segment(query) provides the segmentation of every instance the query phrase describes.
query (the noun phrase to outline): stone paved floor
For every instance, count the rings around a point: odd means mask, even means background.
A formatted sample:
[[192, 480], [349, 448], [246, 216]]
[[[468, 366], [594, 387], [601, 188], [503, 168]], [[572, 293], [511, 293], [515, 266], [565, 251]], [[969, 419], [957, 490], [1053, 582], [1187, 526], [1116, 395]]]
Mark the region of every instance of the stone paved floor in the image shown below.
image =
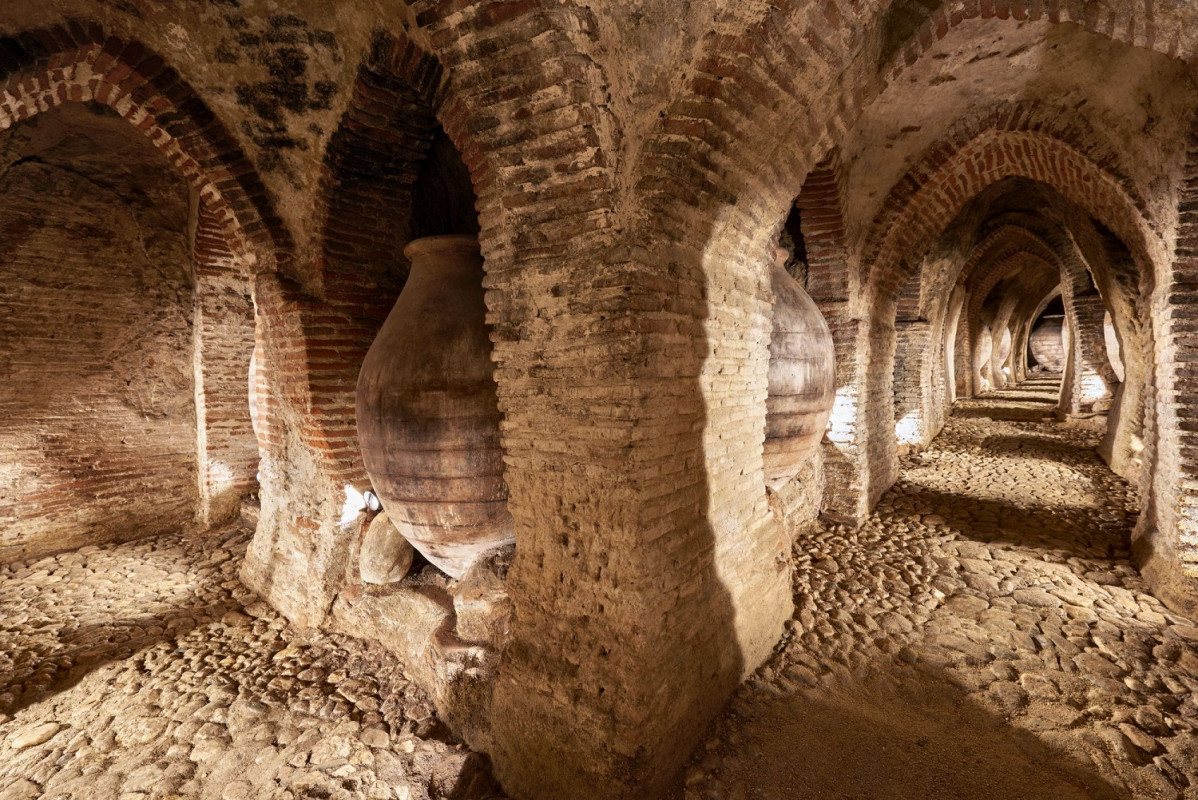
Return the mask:
[[[1133, 493], [1095, 458], [1095, 432], [1045, 423], [1055, 387], [1041, 380], [996, 397], [965, 401], [929, 451], [905, 459], [902, 478], [861, 531], [825, 527], [797, 544], [796, 615], [774, 659], [742, 689], [688, 767], [685, 798], [1198, 798], [1198, 627], [1151, 598], [1127, 560], [1127, 538], [1138, 508]], [[400, 664], [339, 637], [297, 641], [280, 618], [242, 589], [234, 577], [249, 534], [236, 527], [199, 537], [182, 536], [85, 550], [0, 568], [0, 800], [15, 798], [460, 798], [496, 797], [486, 771], [434, 718], [430, 702], [405, 680]]]
[[1148, 593], [1128, 560], [1128, 537], [1139, 509], [1133, 492], [1095, 456], [1096, 432], [1046, 423], [1057, 384], [1039, 379], [1002, 394], [960, 402], [948, 426], [927, 451], [904, 459], [902, 477], [861, 530], [827, 527], [797, 542], [796, 616], [772, 661], [743, 687], [689, 764], [684, 795], [689, 800], [704, 798], [1198, 798], [1198, 625], [1170, 612]]
[[488, 797], [491, 786], [487, 772], [437, 723], [429, 700], [407, 682], [398, 664], [347, 639], [295, 640], [280, 618], [241, 587], [235, 576], [250, 534], [234, 527], [200, 536], [181, 536], [83, 550], [0, 568], [0, 798], [75, 798], [82, 800], [173, 798], [386, 798], [393, 800]]

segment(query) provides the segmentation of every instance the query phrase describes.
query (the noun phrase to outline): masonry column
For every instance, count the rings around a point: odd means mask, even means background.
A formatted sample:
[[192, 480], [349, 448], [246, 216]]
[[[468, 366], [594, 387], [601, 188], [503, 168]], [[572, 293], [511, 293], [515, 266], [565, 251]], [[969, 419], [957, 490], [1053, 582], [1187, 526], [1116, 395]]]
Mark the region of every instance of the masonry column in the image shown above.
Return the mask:
[[257, 486], [258, 450], [250, 418], [249, 397], [250, 360], [254, 347], [254, 316], [247, 271], [237, 263], [217, 217], [206, 203], [199, 201], [193, 239], [196, 286], [194, 314], [194, 378], [197, 425], [198, 475], [200, 497], [199, 516], [205, 527], [223, 522], [238, 514], [240, 500]]
[[927, 445], [936, 434], [939, 421], [934, 419], [931, 413], [935, 405], [934, 395], [936, 391], [932, 378], [937, 349], [934, 345], [930, 323], [924, 319], [896, 322], [896, 349], [894, 375], [895, 413], [896, 433], [899, 447], [919, 449]]
[[868, 496], [866, 428], [859, 424], [859, 415], [865, 400], [857, 389], [864, 384], [859, 374], [860, 362], [868, 345], [868, 326], [855, 317], [850, 307], [849, 266], [844, 241], [845, 233], [840, 201], [839, 156], [834, 152], [809, 173], [797, 200], [808, 257], [808, 276], [806, 289], [825, 318], [833, 337], [836, 373], [836, 400], [824, 444], [825, 493], [822, 512], [827, 518], [853, 525], [860, 524], [868, 514]]
[[1107, 355], [1104, 326], [1106, 310], [1100, 295], [1095, 293], [1073, 298], [1074, 314], [1076, 321], [1073, 331], [1075, 347], [1079, 361], [1077, 406], [1083, 412], [1102, 410], [1109, 406], [1112, 395], [1112, 388], [1117, 381]]
[[1143, 514], [1133, 537], [1133, 553], [1152, 591], [1172, 608], [1190, 615], [1198, 614], [1198, 375], [1192, 366], [1198, 355], [1198, 333], [1192, 321], [1198, 314], [1198, 291], [1193, 276], [1198, 273], [1198, 128], [1191, 131], [1179, 209], [1179, 229], [1173, 263], [1158, 277], [1152, 301], [1152, 317], [1155, 328], [1156, 402], [1148, 405], [1145, 416], [1145, 435], [1154, 436], [1153, 473]]
[[[527, 799], [572, 797], [642, 798], [664, 793], [706, 725], [741, 680], [768, 656], [791, 610], [787, 542], [769, 512], [761, 469], [769, 332], [767, 242], [759, 242], [747, 264], [734, 248], [719, 254], [721, 284], [705, 288], [704, 257], [684, 246], [662, 246], [651, 256], [640, 248], [603, 247], [571, 235], [570, 258], [525, 259], [521, 269], [499, 269], [487, 275], [497, 305], [496, 351], [508, 464], [509, 504], [517, 529], [516, 557], [507, 583], [517, 611], [494, 693], [494, 762], [506, 790]], [[655, 238], [676, 241], [683, 232], [658, 228]], [[511, 311], [536, 307], [538, 321]], [[578, 291], [599, 274], [603, 285]]]

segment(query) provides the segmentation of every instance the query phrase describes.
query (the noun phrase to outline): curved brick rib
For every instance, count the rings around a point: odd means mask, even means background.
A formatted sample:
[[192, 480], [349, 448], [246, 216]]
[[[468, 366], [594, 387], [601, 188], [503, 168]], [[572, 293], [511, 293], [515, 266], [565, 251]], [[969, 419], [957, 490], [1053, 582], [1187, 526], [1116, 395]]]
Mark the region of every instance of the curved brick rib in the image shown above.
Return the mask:
[[251, 163], [229, 131], [193, 89], [167, 62], [138, 43], [108, 35], [98, 23], [76, 21], [0, 39], [0, 130], [64, 102], [95, 102], [110, 106], [153, 142], [200, 194], [240, 257], [263, 269], [290, 268], [291, 238], [274, 212], [266, 190]]

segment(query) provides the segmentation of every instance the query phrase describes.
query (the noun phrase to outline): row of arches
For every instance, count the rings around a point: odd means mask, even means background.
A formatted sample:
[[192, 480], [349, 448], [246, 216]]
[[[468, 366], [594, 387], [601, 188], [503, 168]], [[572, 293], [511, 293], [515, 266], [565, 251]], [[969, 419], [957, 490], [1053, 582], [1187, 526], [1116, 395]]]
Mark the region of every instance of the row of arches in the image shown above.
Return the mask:
[[[313, 246], [300, 248], [234, 133], [165, 60], [93, 23], [69, 22], [6, 40], [0, 128], [69, 102], [106, 104], [149, 139], [193, 187], [205, 245], [230, 265], [216, 282], [254, 300], [253, 334], [220, 367], [250, 375], [263, 517], [243, 571], [245, 581], [300, 626], [324, 626], [343, 592], [358, 495], [368, 485], [353, 413], [353, 389], [358, 366], [404, 281], [403, 245], [419, 231], [415, 191], [430, 164], [448, 165], [457, 178], [435, 204], [480, 230], [517, 555], [506, 587], [517, 609], [484, 741], [513, 791], [556, 794], [617, 775], [630, 787], [667, 779], [695, 739], [666, 732], [701, 728], [735, 685], [769, 653], [791, 611], [786, 538], [771, 512], [761, 476], [770, 304], [767, 268], [776, 236], [796, 203], [806, 256], [806, 285], [834, 334], [838, 395], [825, 450], [820, 510], [831, 519], [858, 522], [895, 478], [897, 448], [934, 437], [954, 399], [1008, 379], [980, 351], [1023, 347], [1044, 304], [1060, 289], [1076, 375], [1062, 408], [1077, 414], [1111, 394], [1108, 461], [1149, 493], [1140, 538], [1148, 573], [1177, 605], [1192, 608], [1184, 571], [1197, 563], [1183, 478], [1194, 470], [1184, 438], [1187, 327], [1171, 310], [1188, 303], [1189, 183], [1177, 204], [1162, 203], [1081, 112], [1039, 101], [992, 103], [936, 137], [877, 199], [860, 190], [861, 144], [850, 136], [877, 101], [956, 33], [979, 21], [1075, 24], [1062, 39], [1099, 33], [1130, 46], [1181, 56], [1194, 50], [1184, 11], [1162, 7], [1150, 22], [1115, 4], [973, 0], [920, 10], [928, 4], [782, 3], [753, 21], [725, 12], [724, 33], [701, 36], [680, 89], [643, 123], [621, 119], [593, 11], [576, 6], [411, 3], [408, 32], [376, 35], [362, 55], [337, 128], [320, 157]], [[1099, 345], [1106, 313], [1126, 354], [1124, 377], [1116, 383]]]

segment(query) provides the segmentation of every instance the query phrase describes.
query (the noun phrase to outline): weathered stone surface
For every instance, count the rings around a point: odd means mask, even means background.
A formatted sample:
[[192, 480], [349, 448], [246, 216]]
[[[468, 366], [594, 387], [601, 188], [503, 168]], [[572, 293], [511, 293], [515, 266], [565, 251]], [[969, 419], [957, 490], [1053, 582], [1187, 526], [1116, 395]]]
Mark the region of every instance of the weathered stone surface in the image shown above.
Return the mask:
[[[135, 797], [274, 798], [292, 795], [379, 798], [426, 798], [435, 776], [439, 786], [487, 786], [490, 797], [499, 797], [485, 761], [466, 753], [436, 718], [432, 701], [395, 658], [345, 636], [313, 635], [298, 638], [281, 617], [266, 609], [249, 616], [236, 610], [254, 599], [234, 578], [250, 533], [234, 527], [198, 535], [170, 535], [130, 544], [102, 546], [34, 561], [19, 569], [6, 568], [0, 583], [0, 701], [12, 717], [0, 720], [0, 797], [23, 800], [46, 796], [112, 800]], [[135, 586], [126, 578], [131, 572], [141, 575]], [[447, 596], [439, 618], [448, 618]], [[51, 572], [61, 579], [43, 582]]]
[[[1198, 614], [1198, 451], [1194, 439], [1194, 275], [1198, 273], [1198, 156], [1194, 128], [1198, 30], [1193, 3], [966, 1], [740, 3], [712, 0], [343, 3], [255, 0], [166, 3], [149, 0], [11, 0], [0, 5], [0, 126], [9, 145], [67, 107], [100, 117], [155, 148], [176, 189], [140, 179], [139, 159], [101, 156], [72, 130], [64, 161], [12, 146], [0, 166], [6, 181], [66, 163], [80, 192], [53, 194], [53, 219], [81, 223], [75, 253], [54, 250], [32, 280], [0, 280], [0, 320], [20, 319], [19, 338], [80, 333], [121, 286], [140, 299], [105, 321], [192, 310], [164, 349], [194, 357], [142, 359], [145, 336], [118, 342], [93, 366], [171, 390], [136, 394], [124, 427], [75, 414], [91, 401], [89, 373], [79, 392], [23, 393], [58, 401], [37, 430], [2, 430], [1, 490], [34, 473], [46, 492], [14, 491], [0, 501], [60, 523], [87, 505], [159, 506], [185, 525], [193, 489], [204, 528], [252, 484], [260, 447], [261, 522], [242, 574], [264, 599], [309, 633], [334, 624], [333, 609], [374, 591], [354, 580], [364, 474], [352, 392], [365, 352], [408, 275], [402, 249], [429, 218], [458, 208], [421, 194], [456, 148], [486, 257], [485, 302], [493, 354], [480, 371], [496, 386], [501, 471], [519, 544], [507, 582], [514, 609], [496, 693], [496, 770], [526, 797], [658, 795], [738, 683], [772, 656], [792, 610], [792, 561], [814, 597], [836, 592], [837, 608], [801, 607], [789, 635], [830, 638], [849, 629], [914, 669], [943, 670], [947, 682], [990, 709], [978, 670], [1006, 682], [1047, 669], [1073, 709], [1103, 708], [1107, 697], [1149, 698], [1184, 723], [1194, 657], [1166, 634], [1175, 617]], [[1004, 426], [995, 441], [964, 437], [952, 459], [993, 456], [968, 477], [986, 490], [964, 514], [952, 485], [896, 487], [919, 508], [883, 505], [904, 459], [930, 445], [956, 399], [1023, 380], [1030, 327], [1057, 299], [1072, 331], [1056, 401], [962, 404], [960, 421], [1033, 422], [1060, 412], [1081, 442], [1107, 424], [1102, 456], [1145, 495], [1134, 550], [1148, 584], [1171, 610], [1148, 601], [1128, 573], [1094, 590], [1076, 562], [1117, 560], [1135, 503], [1083, 518], [1112, 487], [1061, 452], [1059, 432], [1030, 441]], [[767, 494], [763, 454], [769, 383], [769, 258], [780, 225], [795, 248], [791, 265], [829, 325], [836, 359], [836, 401], [818, 489]], [[1126, 795], [1167, 796], [1186, 752], [1178, 746], [1116, 787]], [[91, 297], [64, 302], [54, 280], [92, 252], [114, 265]], [[393, 793], [355, 785], [353, 756], [324, 779], [263, 788], [284, 796]], [[196, 422], [170, 447], [133, 445], [139, 432], [163, 428], [162, 404], [196, 409]], [[96, 225], [125, 203], [185, 213], [170, 226]], [[36, 347], [0, 353], [0, 371], [21, 395], [26, 370], [58, 367]], [[819, 514], [846, 527], [798, 554], [787, 521]], [[3, 213], [6, 254], [45, 235], [37, 214]], [[172, 276], [142, 269], [142, 257], [185, 235], [190, 251]], [[199, 761], [241, 775], [247, 765], [216, 736], [198, 743]], [[22, 680], [0, 702], [21, 714], [27, 688], [62, 670], [15, 663]], [[923, 537], [985, 539], [995, 561], [923, 546]], [[1061, 488], [1029, 509], [992, 488], [1010, 476], [1017, 484]], [[1088, 744], [1097, 753], [1133, 754], [1114, 714]], [[268, 678], [266, 691], [290, 694], [326, 668], [310, 665]], [[1118, 390], [1101, 344], [1108, 310], [1125, 359]], [[129, 642], [186, 633], [150, 616], [129, 626]], [[125, 766], [105, 764], [89, 779], [102, 794], [119, 792]], [[883, 516], [903, 552], [862, 546]], [[101, 430], [117, 456], [97, 459], [73, 446]], [[121, 479], [166, 464], [158, 494]], [[163, 775], [165, 793], [201, 794], [196, 777]], [[251, 352], [255, 442], [245, 433], [247, 358]], [[945, 604], [969, 592], [991, 605], [968, 617]], [[252, 634], [271, 615], [251, 612], [229, 635]], [[851, 671], [856, 649], [830, 654], [807, 642], [823, 658]], [[109, 645], [63, 625], [85, 654]], [[1161, 646], [1161, 670], [1136, 669]], [[470, 649], [445, 629], [437, 646]], [[58, 540], [100, 532], [74, 525]]]
[[[958, 413], [926, 451], [904, 460], [902, 479], [859, 530], [829, 524], [795, 541], [795, 620], [775, 657], [737, 695], [731, 712], [692, 757], [684, 794], [691, 799], [783, 793], [799, 767], [806, 793], [842, 792], [844, 759], [862, 766], [853, 779], [856, 792], [936, 794], [931, 780], [952, 758], [954, 796], [991, 797], [996, 774], [1015, 795], [1064, 797], [1179, 796], [1194, 782], [1198, 763], [1192, 756], [1198, 714], [1181, 701], [1198, 682], [1198, 662], [1182, 664], [1196, 631], [1188, 619], [1166, 613], [1127, 560], [1130, 527], [1138, 509], [1136, 494], [1094, 456], [1097, 433], [1035, 422], [999, 421], [1014, 404], [1056, 403], [1055, 383], [1043, 382], [984, 399], [958, 402]], [[1026, 457], [1052, 447], [1053, 460]], [[964, 577], [987, 576], [958, 590]]]
[[44, 743], [57, 734], [61, 727], [58, 723], [48, 722], [19, 730], [9, 743], [13, 749], [22, 749]]
[[359, 571], [362, 579], [366, 584], [383, 585], [397, 582], [406, 576], [411, 566], [415, 550], [391, 522], [386, 512], [381, 512], [372, 520], [363, 537], [359, 553]]
[[485, 642], [501, 650], [506, 634], [512, 606], [506, 587], [507, 573], [512, 560], [514, 548], [506, 547], [483, 553], [451, 589], [456, 619], [456, 634], [462, 640], [472, 642]]

